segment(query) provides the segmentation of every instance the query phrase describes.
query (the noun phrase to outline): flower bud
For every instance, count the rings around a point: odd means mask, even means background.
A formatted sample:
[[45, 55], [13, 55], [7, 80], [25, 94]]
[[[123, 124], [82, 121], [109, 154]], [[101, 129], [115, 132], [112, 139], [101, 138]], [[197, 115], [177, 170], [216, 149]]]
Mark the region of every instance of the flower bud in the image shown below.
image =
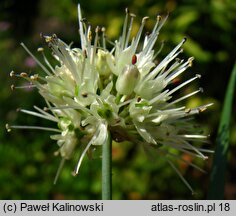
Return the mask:
[[99, 75], [107, 77], [108, 76], [111, 74], [111, 71], [107, 63], [107, 62], [106, 58], [109, 53], [104, 51], [100, 49], [99, 49], [97, 53], [96, 67], [97, 71], [98, 69]]
[[124, 95], [128, 95], [132, 93], [139, 79], [140, 75], [139, 71], [137, 67], [138, 66], [131, 64], [133, 65], [126, 65], [123, 70], [119, 75], [116, 84], [116, 88], [117, 92]]

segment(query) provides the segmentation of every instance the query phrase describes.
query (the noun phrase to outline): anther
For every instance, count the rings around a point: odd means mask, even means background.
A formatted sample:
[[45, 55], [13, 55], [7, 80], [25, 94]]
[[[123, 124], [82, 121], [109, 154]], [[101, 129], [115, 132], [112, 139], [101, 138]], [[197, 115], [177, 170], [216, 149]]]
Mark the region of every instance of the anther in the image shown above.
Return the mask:
[[174, 59], [177, 61], [175, 62], [181, 63], [181, 59], [179, 58]]
[[181, 79], [177, 77], [173, 79], [171, 83], [177, 85], [175, 84], [179, 84], [181, 80]]
[[14, 85], [11, 85], [11, 89], [12, 91], [16, 88], [15, 87]]
[[11, 128], [8, 123], [7, 125], [6, 123], [5, 127], [7, 131], [7, 132], [11, 132]]
[[158, 14], [156, 18], [158, 22], [161, 21], [162, 17], [159, 15]]
[[189, 108], [185, 109], [185, 113], [187, 113], [187, 114], [191, 112], [191, 110], [192, 109]]
[[23, 72], [19, 74], [21, 75], [19, 76], [24, 77], [28, 77], [28, 74], [24, 72]]
[[137, 98], [137, 102], [140, 102], [141, 101], [141, 97], [139, 95]]
[[135, 55], [133, 55], [132, 58], [132, 63], [133, 65], [136, 64], [137, 60], [137, 56]]
[[115, 120], [116, 124], [120, 123], [122, 121], [120, 120], [122, 119], [118, 118], [116, 119]]
[[149, 18], [150, 17], [147, 16], [143, 17], [142, 22], [142, 23], [146, 22]]
[[187, 41], [187, 37], [184, 37], [183, 39], [183, 43], [185, 43]]
[[161, 43], [164, 44], [167, 42], [164, 40], [162, 40]]
[[92, 32], [89, 30], [87, 38], [89, 41], [92, 41]]
[[58, 156], [60, 152], [59, 151], [55, 151], [54, 154], [54, 156]]
[[98, 33], [102, 30], [101, 29], [98, 25], [95, 30], [96, 33]]
[[134, 18], [135, 16], [136, 18], [136, 15], [132, 13], [129, 14], [129, 15]]
[[13, 71], [10, 72], [10, 77], [14, 77], [15, 76], [15, 72]]
[[86, 59], [87, 57], [87, 51], [85, 50], [83, 50], [83, 54]]
[[201, 77], [201, 75], [200, 74], [196, 74], [195, 76], [200, 79]]
[[46, 42], [48, 43], [52, 41], [52, 37], [50, 36], [44, 36]]
[[204, 107], [199, 107], [198, 109], [199, 113], [203, 112], [208, 108]]
[[41, 47], [40, 47], [36, 50], [39, 52], [43, 52], [45, 50]]
[[48, 107], [44, 107], [43, 110], [47, 112], [49, 109]]
[[53, 34], [52, 37], [53, 39], [57, 39], [57, 35], [55, 34]]
[[192, 63], [194, 59], [194, 57], [191, 57], [188, 59], [189, 67], [192, 67]]
[[200, 86], [199, 90], [202, 94], [204, 91], [205, 90], [201, 87]]
[[71, 174], [74, 178], [77, 174], [76, 171], [72, 171]]
[[39, 76], [38, 74], [33, 74], [35, 75], [30, 76], [30, 79], [35, 81], [36, 80], [40, 77]]
[[84, 98], [88, 97], [88, 93], [85, 92], [81, 94]]
[[86, 18], [82, 18], [81, 21], [81, 22], [86, 23], [87, 21], [87, 19]]

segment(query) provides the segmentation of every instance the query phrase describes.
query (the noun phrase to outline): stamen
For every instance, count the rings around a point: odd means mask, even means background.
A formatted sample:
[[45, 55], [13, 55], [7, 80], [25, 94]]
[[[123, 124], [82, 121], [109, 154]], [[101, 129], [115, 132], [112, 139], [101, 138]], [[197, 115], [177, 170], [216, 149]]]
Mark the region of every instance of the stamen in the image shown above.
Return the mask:
[[159, 53], [161, 53], [162, 50], [165, 44], [165, 41], [162, 41], [161, 44], [160, 48], [158, 50], [155, 54], [153, 58], [156, 59]]
[[34, 56], [24, 44], [25, 43], [21, 43], [21, 45], [26, 51], [37, 63], [48, 75], [52, 75], [51, 74], [47, 68]]
[[148, 17], [144, 17], [142, 20], [142, 22], [138, 32], [134, 41], [134, 48], [133, 52], [135, 53], [138, 46], [138, 44], [140, 40], [142, 32], [147, 20], [148, 20]]
[[49, 120], [54, 122], [58, 122], [58, 118], [57, 120], [54, 116], [44, 115], [33, 111], [22, 109], [17, 110], [23, 113], [24, 113], [38, 117]]
[[54, 180], [53, 184], [55, 185], [57, 182], [59, 176], [61, 172], [65, 162], [65, 158], [62, 158], [60, 163], [55, 177]]
[[170, 160], [167, 160], [167, 161], [178, 175], [185, 185], [189, 188], [192, 193], [193, 195], [194, 193], [194, 192], [191, 186], [190, 185], [183, 176], [180, 172], [174, 165]]
[[47, 59], [44, 53], [44, 49], [41, 47], [40, 47], [36, 50], [41, 53], [42, 53], [44, 60], [47, 65], [54, 74], [55, 74], [55, 70], [54, 69], [50, 63]]
[[79, 3], [78, 5], [78, 15], [79, 31], [80, 35], [81, 43], [82, 50], [85, 50], [86, 48], [86, 41], [84, 31], [83, 25], [82, 16], [80, 5]]
[[87, 51], [85, 50], [83, 50], [83, 56], [84, 56], [82, 65], [81, 74], [81, 82], [84, 82], [84, 74], [86, 62], [87, 55]]
[[168, 17], [168, 15], [161, 21], [160, 25], [159, 22], [158, 18], [151, 34], [149, 38], [147, 38], [147, 42], [143, 48], [143, 55], [144, 55], [150, 52], [155, 44], [159, 34], [159, 32], [162, 27], [166, 21]]
[[87, 145], [83, 152], [82, 153], [75, 169], [74, 174], [75, 175], [77, 175], [79, 171], [81, 164], [86, 153], [90, 147], [94, 142], [96, 140], [100, 133], [104, 132], [105, 133], [104, 129], [106, 128], [106, 125], [102, 123], [101, 124], [96, 131], [94, 135]]
[[121, 50], [124, 50], [125, 42], [126, 36], [125, 38], [126, 34], [128, 21], [129, 11], [127, 7], [125, 11], [126, 13], [126, 14], [124, 22], [122, 35], [120, 40], [121, 46]]
[[129, 99], [131, 100], [128, 100], [124, 102], [119, 104], [118, 107], [118, 108], [122, 108], [121, 107], [126, 105], [132, 102], [133, 100], [134, 99]]
[[40, 79], [41, 80], [46, 82], [47, 83], [53, 83], [60, 86], [64, 87], [62, 83], [56, 81], [56, 79], [49, 79], [39, 76], [38, 77], [38, 73], [36, 77], [34, 74], [34, 77], [33, 75], [31, 79], [31, 77], [29, 78], [33, 81], [36, 81]]
[[12, 129], [29, 129], [42, 130], [49, 131], [58, 132], [62, 132], [58, 129], [46, 127], [34, 126], [26, 126], [16, 125], [12, 125], [6, 124], [6, 128], [9, 133], [11, 130]]
[[131, 13], [131, 15], [130, 13], [131, 18], [128, 31], [126, 36], [124, 48], [125, 49], [128, 45], [129, 40], [132, 28], [134, 17], [136, 17], [136, 15], [135, 15]]
[[80, 73], [78, 72], [78, 68], [72, 58], [70, 54], [70, 48], [62, 41], [58, 39], [55, 45], [54, 44], [51, 48], [58, 57], [65, 65], [70, 71], [76, 83], [77, 85], [80, 79]]
[[192, 110], [191, 114], [199, 114], [199, 113], [204, 111], [209, 107], [213, 105], [213, 103], [208, 103], [210, 104], [203, 105], [196, 108]]
[[105, 27], [102, 27], [101, 32], [102, 30], [102, 39], [103, 49], [106, 50], [106, 38], [105, 31], [106, 31]]
[[91, 53], [92, 47], [91, 49], [92, 45], [91, 47], [92, 36], [91, 27], [89, 24], [88, 29], [86, 33], [87, 33], [86, 36], [86, 45], [87, 55], [89, 59], [92, 57]]
[[85, 155], [89, 148], [97, 137], [99, 132], [97, 128], [97, 130], [96, 133], [94, 135], [87, 145], [83, 152], [82, 153], [75, 169], [74, 174], [75, 175], [77, 175], [79, 171], [79, 169], [81, 165], [83, 159]]
[[166, 77], [166, 82], [168, 83], [178, 76], [186, 70], [189, 66], [189, 62], [186, 62], [180, 66], [172, 73]]
[[92, 65], [94, 65], [95, 58], [97, 47], [98, 39], [98, 35], [100, 31], [101, 30], [99, 26], [97, 26], [95, 30], [95, 34], [96, 33], [94, 42], [93, 53], [91, 61]]
[[204, 160], [208, 159], [208, 156], [203, 155], [201, 151], [199, 150], [202, 150], [198, 148], [193, 146], [190, 144], [185, 140], [185, 142], [184, 143], [190, 147], [191, 150], [191, 147], [193, 151], [194, 151]]
[[198, 92], [202, 92], [202, 88], [199, 88], [199, 90], [192, 92], [182, 97], [180, 97], [180, 98], [175, 100], [168, 104], [163, 108], [166, 108], [172, 106], [172, 105], [177, 103], [190, 97], [198, 93]]
[[[161, 61], [153, 71], [146, 76], [145, 80], [153, 79], [155, 77], [160, 73], [161, 73], [161, 69], [167, 65], [174, 59], [183, 51], [181, 50], [179, 50], [179, 51], [170, 56], [171, 55], [169, 55]], [[166, 75], [168, 75], [167, 73]]]
[[168, 93], [167, 95], [171, 95], [172, 94], [186, 85], [190, 83], [196, 79], [200, 77], [199, 76], [198, 73], [196, 76], [190, 79], [179, 85], [169, 92]]
[[78, 104], [77, 103], [74, 107], [73, 105], [67, 106], [62, 106], [47, 108], [49, 110], [56, 110], [71, 109], [75, 109], [83, 111], [90, 114], [93, 114], [91, 110], [87, 109], [87, 108], [82, 106]]
[[49, 114], [47, 111], [49, 110], [48, 107], [44, 107], [44, 110], [36, 106], [33, 107], [36, 109], [36, 110], [44, 115], [50, 117], [48, 118], [53, 118], [56, 120], [54, 121], [59, 121], [59, 120], [55, 114], [53, 115]]
[[182, 139], [175, 135], [173, 135], [172, 138], [172, 140], [168, 141], [159, 141], [160, 143], [164, 145], [169, 146], [178, 150], [182, 152], [186, 153], [195, 157], [196, 157], [200, 158], [204, 160], [208, 159], [208, 157], [202, 154], [199, 149], [193, 146], [186, 140], [182, 138]]
[[168, 115], [168, 114], [182, 110], [186, 107], [184, 106], [182, 107], [171, 109], [159, 110], [155, 113], [149, 114], [146, 116], [149, 118], [151, 118], [162, 115]]
[[166, 98], [166, 96], [169, 91], [168, 89], [166, 90], [160, 94], [157, 95], [157, 96], [150, 100], [149, 104], [151, 105], [152, 104], [156, 102], [160, 99], [162, 98]]
[[184, 134], [186, 135], [178, 135], [179, 137], [186, 138], [203, 139], [205, 139], [209, 138], [209, 136], [203, 135], [188, 134]]
[[28, 89], [36, 87], [36, 85], [28, 84], [30, 85], [20, 86], [11, 85], [11, 90], [20, 89]]
[[206, 173], [206, 171], [205, 171], [198, 166], [189, 161], [188, 161], [184, 159], [178, 155], [174, 154], [170, 152], [164, 151], [166, 150], [160, 150], [159, 148], [159, 151], [164, 152], [164, 155], [165, 153], [168, 157], [168, 155], [177, 159], [178, 160], [179, 160], [191, 166], [204, 173]]
[[87, 35], [87, 39], [90, 43], [92, 40], [92, 33], [90, 25], [88, 31]]

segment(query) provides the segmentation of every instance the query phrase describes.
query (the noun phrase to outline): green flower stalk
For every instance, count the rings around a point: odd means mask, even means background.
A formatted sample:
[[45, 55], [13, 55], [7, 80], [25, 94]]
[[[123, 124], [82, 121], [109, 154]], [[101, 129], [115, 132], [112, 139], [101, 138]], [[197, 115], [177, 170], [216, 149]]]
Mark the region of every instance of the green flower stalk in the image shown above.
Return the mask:
[[[43, 37], [51, 50], [53, 56], [58, 62], [57, 66], [52, 66], [44, 54], [43, 47], [37, 50], [42, 53], [45, 64], [41, 63], [28, 49], [23, 43], [22, 45], [29, 55], [33, 57], [45, 73], [44, 77], [36, 74], [30, 76], [25, 73], [17, 74], [11, 71], [11, 76], [24, 78], [37, 88], [39, 92], [46, 102], [46, 108], [42, 109], [35, 106], [33, 111], [21, 109], [21, 112], [52, 121], [56, 123], [55, 128], [48, 128], [36, 126], [13, 126], [7, 125], [8, 130], [15, 128], [48, 130], [53, 132], [50, 138], [58, 142], [59, 150], [55, 153], [62, 156], [62, 164], [73, 156], [78, 149], [83, 149], [73, 174], [78, 174], [84, 157], [92, 146], [98, 146], [108, 143], [110, 139], [117, 142], [127, 141], [142, 145], [146, 150], [166, 159], [181, 177], [188, 187], [192, 190], [190, 186], [183, 178], [169, 158], [180, 158], [178, 154], [174, 154], [172, 150], [176, 149], [180, 152], [189, 154], [202, 159], [208, 158], [204, 154], [212, 151], [193, 146], [193, 142], [205, 142], [208, 136], [202, 135], [192, 122], [193, 115], [199, 114], [212, 104], [208, 104], [193, 108], [180, 105], [184, 100], [202, 91], [201, 89], [195, 91], [176, 99], [172, 98], [175, 93], [201, 76], [197, 74], [173, 88], [170, 84], [192, 65], [193, 57], [186, 60], [176, 58], [182, 51], [182, 46], [187, 41], [185, 37], [159, 64], [154, 63], [160, 49], [157, 53], [154, 49], [160, 31], [167, 18], [158, 17], [151, 33], [143, 37], [145, 41], [141, 42], [144, 27], [149, 17], [143, 18], [139, 29], [135, 37], [130, 40], [134, 16], [127, 9], [121, 37], [112, 44], [113, 48], [107, 50], [105, 28], [96, 27], [95, 33], [82, 17], [80, 7], [78, 5], [79, 29], [81, 48], [73, 48], [62, 41], [55, 35]], [[186, 161], [189, 165], [200, 168]]]

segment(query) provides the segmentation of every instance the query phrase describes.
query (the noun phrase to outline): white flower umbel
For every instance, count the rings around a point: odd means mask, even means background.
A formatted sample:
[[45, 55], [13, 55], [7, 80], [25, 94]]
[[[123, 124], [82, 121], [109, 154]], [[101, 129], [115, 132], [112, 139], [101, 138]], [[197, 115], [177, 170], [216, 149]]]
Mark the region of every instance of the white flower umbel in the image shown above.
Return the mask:
[[[29, 81], [32, 87], [36, 87], [46, 102], [47, 107], [43, 109], [35, 107], [35, 111], [20, 109], [21, 112], [52, 121], [58, 124], [56, 128], [49, 128], [34, 126], [7, 126], [8, 130], [13, 128], [49, 130], [56, 133], [51, 135], [52, 139], [57, 141], [59, 149], [55, 154], [60, 154], [63, 160], [71, 158], [78, 149], [83, 148], [74, 173], [78, 174], [83, 158], [92, 145], [103, 145], [111, 134], [111, 139], [117, 142], [128, 141], [143, 145], [148, 151], [165, 157], [176, 171], [177, 170], [169, 158], [181, 158], [173, 153], [172, 149], [204, 159], [208, 158], [203, 154], [210, 151], [193, 146], [194, 141], [205, 142], [207, 137], [199, 133], [192, 121], [192, 116], [205, 110], [210, 104], [204, 105], [194, 108], [185, 107], [182, 102], [186, 99], [200, 92], [200, 89], [174, 100], [171, 98], [175, 93], [201, 76], [198, 74], [174, 87], [170, 85], [175, 78], [179, 76], [192, 65], [193, 57], [186, 60], [176, 58], [183, 51], [181, 46], [185, 43], [186, 37], [159, 63], [155, 64], [157, 53], [154, 49], [160, 30], [167, 18], [157, 17], [156, 23], [151, 33], [145, 36], [142, 43], [143, 29], [149, 17], [144, 17], [136, 36], [130, 40], [134, 16], [127, 9], [122, 34], [114, 43], [114, 48], [107, 50], [105, 28], [96, 28], [94, 32], [86, 23], [81, 14], [80, 6], [78, 6], [79, 22], [79, 31], [81, 44], [81, 48], [73, 48], [62, 41], [55, 35], [49, 36], [43, 36], [52, 52], [53, 57], [58, 61], [58, 66], [52, 66], [44, 54], [43, 47], [37, 50], [42, 53], [45, 63], [44, 65], [32, 54], [24, 44], [22, 45], [29, 55], [33, 57], [45, 73], [45, 76], [35, 74], [30, 76], [26, 73], [16, 74], [11, 71], [11, 77], [21, 77]], [[191, 188], [181, 175], [180, 176], [191, 190]]]

